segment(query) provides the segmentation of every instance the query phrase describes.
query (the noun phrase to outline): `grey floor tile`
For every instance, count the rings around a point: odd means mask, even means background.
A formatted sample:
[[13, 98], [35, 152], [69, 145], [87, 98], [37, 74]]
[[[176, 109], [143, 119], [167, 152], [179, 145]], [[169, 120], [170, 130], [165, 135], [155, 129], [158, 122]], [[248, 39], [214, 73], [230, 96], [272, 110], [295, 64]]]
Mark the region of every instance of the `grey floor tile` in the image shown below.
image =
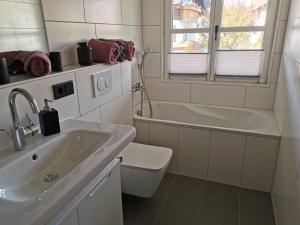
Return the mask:
[[189, 189], [191, 189], [195, 191], [200, 191], [198, 192], [204, 193], [206, 186], [206, 181], [202, 180], [203, 179], [198, 179], [184, 176], [180, 175], [177, 175], [175, 180], [174, 185], [182, 187]]
[[271, 198], [269, 193], [244, 189], [241, 190], [240, 205], [240, 217], [241, 225], [276, 225], [275, 221], [272, 204]]
[[232, 186], [218, 183], [214, 182], [207, 182], [207, 184], [203, 207], [208, 208], [214, 209], [230, 213], [239, 213], [239, 196], [240, 188], [239, 188]]
[[167, 194], [170, 189], [173, 182], [176, 176], [172, 174], [166, 174], [154, 196], [150, 198], [141, 198], [129, 195], [123, 194], [123, 205], [124, 225], [153, 225], [154, 222], [163, 203], [167, 196]]
[[159, 215], [157, 220], [156, 225], [196, 225], [197, 221], [197, 216], [199, 212], [201, 204], [203, 200], [203, 196], [201, 192], [174, 185]]
[[234, 214], [228, 213], [222, 211], [218, 211], [213, 209], [207, 208], [202, 208], [200, 211], [199, 217], [197, 225], [239, 225], [239, 218], [238, 214]]

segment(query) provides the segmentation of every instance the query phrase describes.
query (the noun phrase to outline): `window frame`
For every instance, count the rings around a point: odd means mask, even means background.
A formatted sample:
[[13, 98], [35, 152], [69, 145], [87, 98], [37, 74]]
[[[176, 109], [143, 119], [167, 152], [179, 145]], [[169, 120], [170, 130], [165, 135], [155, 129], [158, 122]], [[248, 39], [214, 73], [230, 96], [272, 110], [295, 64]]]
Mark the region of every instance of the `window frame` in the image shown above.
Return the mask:
[[[212, 0], [211, 5], [210, 24], [209, 28], [174, 29], [172, 27], [173, 20], [172, 15], [172, 0], [165, 0], [163, 5], [164, 9], [163, 33], [163, 70], [164, 78], [173, 79], [185, 80], [184, 77], [190, 80], [188, 77], [193, 77], [191, 80], [218, 82], [229, 83], [227, 82], [254, 83], [266, 84], [268, 81], [272, 50], [275, 39], [273, 35], [275, 31], [275, 26], [277, 22], [276, 17], [279, 0], [269, 0], [265, 26], [228, 27], [221, 27], [222, 13], [224, 0]], [[223, 32], [247, 32], [260, 31], [264, 31], [264, 36], [262, 49], [264, 53], [261, 66], [261, 72], [259, 76], [247, 77], [242, 75], [240, 76], [220, 76], [215, 74], [216, 66], [216, 56], [220, 40], [220, 34]], [[208, 63], [207, 74], [169, 74], [169, 54], [171, 53], [172, 45], [171, 41], [173, 33], [209, 33], [208, 52]], [[215, 27], [219, 25], [219, 31], [215, 40]], [[241, 49], [236, 51], [242, 51]], [[201, 54], [200, 52], [195, 54]]]

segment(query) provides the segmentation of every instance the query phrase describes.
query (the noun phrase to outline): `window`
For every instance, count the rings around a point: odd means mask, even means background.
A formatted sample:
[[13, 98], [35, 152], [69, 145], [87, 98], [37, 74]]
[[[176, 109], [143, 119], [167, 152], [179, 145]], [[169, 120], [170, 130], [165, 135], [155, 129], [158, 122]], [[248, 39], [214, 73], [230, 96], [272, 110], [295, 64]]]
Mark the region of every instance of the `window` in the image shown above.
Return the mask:
[[181, 75], [200, 76], [208, 80], [235, 78], [234, 79], [244, 78], [262, 82], [266, 82], [272, 44], [272, 32], [274, 27], [276, 6], [275, 1], [267, 0], [168, 0], [166, 3], [166, 33], [165, 31], [166, 73], [170, 76]]

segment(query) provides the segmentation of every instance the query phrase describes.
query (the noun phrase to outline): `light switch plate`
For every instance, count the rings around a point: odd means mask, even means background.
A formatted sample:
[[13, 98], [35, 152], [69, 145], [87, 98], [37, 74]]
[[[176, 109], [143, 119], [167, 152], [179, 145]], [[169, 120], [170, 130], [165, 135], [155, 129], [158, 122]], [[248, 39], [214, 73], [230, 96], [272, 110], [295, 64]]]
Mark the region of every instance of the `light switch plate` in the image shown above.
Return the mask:
[[112, 75], [110, 70], [105, 70], [92, 75], [93, 79], [94, 89], [94, 93], [95, 97], [98, 97], [104, 95], [108, 93], [112, 90]]

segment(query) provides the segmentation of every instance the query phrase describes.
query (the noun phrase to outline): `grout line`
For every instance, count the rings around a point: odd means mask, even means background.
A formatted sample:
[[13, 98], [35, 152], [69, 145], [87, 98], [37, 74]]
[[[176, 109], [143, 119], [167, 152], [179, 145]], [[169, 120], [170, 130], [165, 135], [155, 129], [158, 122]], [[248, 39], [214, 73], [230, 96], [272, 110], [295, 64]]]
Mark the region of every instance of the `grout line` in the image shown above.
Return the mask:
[[82, 0], [83, 12], [84, 19], [85, 23], [87, 22], [86, 17], [86, 13], [85, 4], [85, 0]]
[[240, 211], [241, 205], [241, 194], [242, 188], [240, 188], [239, 193], [238, 208], [238, 224], [241, 225], [241, 209]]
[[174, 174], [174, 176], [173, 180], [170, 185], [168, 190], [163, 201], [162, 202], [157, 214], [155, 220], [154, 219], [153, 225], [155, 225], [157, 222], [163, 208], [163, 207], [165, 204], [174, 185], [175, 181], [177, 177], [177, 174]]

